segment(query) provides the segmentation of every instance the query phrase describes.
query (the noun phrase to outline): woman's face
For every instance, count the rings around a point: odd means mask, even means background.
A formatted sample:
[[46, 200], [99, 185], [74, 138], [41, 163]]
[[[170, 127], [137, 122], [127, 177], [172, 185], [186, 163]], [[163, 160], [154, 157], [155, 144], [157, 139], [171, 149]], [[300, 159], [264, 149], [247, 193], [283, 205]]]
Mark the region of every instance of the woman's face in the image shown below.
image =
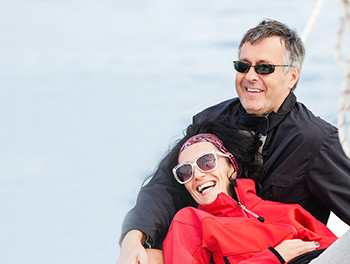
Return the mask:
[[[212, 203], [217, 198], [218, 194], [222, 192], [230, 196], [231, 196], [229, 186], [230, 182], [229, 179], [231, 175], [232, 175], [231, 179], [236, 177], [236, 172], [233, 174], [234, 169], [232, 164], [224, 157], [218, 155], [218, 166], [215, 170], [208, 172], [203, 172], [199, 170], [196, 166], [193, 169], [193, 178], [188, 182], [184, 184], [186, 188], [198, 204], [205, 205]], [[200, 142], [192, 145], [186, 148], [180, 155], [179, 159], [179, 163], [192, 163], [202, 154], [213, 150], [218, 151], [218, 149], [212, 144], [208, 142]]]

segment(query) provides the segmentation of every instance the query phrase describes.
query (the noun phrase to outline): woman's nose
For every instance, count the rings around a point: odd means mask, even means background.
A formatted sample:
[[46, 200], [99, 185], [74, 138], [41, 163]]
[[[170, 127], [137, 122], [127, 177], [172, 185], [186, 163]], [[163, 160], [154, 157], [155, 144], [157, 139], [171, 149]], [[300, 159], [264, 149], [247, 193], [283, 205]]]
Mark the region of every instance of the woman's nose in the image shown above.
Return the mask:
[[193, 176], [196, 180], [197, 179], [204, 177], [206, 174], [207, 173], [200, 171], [202, 170], [199, 170], [197, 166], [194, 166], [193, 171]]

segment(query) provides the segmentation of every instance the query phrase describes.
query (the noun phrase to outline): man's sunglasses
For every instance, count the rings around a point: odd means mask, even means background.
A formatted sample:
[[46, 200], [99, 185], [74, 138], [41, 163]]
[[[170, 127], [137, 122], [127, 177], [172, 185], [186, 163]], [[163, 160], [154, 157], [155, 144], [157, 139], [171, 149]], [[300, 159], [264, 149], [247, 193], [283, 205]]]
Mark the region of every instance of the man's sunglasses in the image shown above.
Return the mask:
[[261, 75], [265, 75], [273, 73], [275, 71], [275, 67], [292, 67], [289, 65], [283, 65], [263, 64], [258, 64], [254, 66], [248, 64], [240, 61], [233, 61], [235, 70], [236, 70], [241, 73], [247, 73], [250, 69], [253, 66], [256, 72], [257, 73]]
[[193, 173], [195, 165], [200, 171], [205, 172], [209, 172], [215, 170], [218, 166], [218, 156], [229, 157], [229, 156], [220, 152], [214, 150], [212, 151], [203, 153], [196, 159], [194, 163], [186, 163], [180, 164], [174, 167], [173, 169], [173, 173], [175, 178], [180, 184], [184, 184], [191, 180], [193, 177]]

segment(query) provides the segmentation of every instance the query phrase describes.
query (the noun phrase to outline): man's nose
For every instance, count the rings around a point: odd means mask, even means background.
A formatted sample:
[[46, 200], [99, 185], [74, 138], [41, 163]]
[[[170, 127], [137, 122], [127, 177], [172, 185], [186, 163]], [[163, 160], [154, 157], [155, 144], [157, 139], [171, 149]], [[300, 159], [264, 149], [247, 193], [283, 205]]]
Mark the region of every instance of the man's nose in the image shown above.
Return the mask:
[[258, 80], [259, 76], [256, 72], [254, 67], [250, 67], [250, 68], [246, 74], [245, 73], [245, 77], [248, 81], [253, 82]]

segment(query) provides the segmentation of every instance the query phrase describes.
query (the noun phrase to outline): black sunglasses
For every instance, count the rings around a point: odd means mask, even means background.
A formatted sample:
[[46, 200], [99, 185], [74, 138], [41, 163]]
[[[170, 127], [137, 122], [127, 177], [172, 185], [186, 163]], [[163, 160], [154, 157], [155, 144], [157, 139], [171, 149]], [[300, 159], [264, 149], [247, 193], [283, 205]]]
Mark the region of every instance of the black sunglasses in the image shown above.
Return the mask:
[[258, 64], [254, 66], [248, 64], [240, 61], [233, 61], [235, 70], [236, 70], [241, 73], [246, 73], [251, 69], [249, 68], [254, 67], [255, 72], [261, 75], [265, 75], [273, 73], [275, 71], [275, 67], [291, 67], [291, 65], [283, 65], [263, 64]]

